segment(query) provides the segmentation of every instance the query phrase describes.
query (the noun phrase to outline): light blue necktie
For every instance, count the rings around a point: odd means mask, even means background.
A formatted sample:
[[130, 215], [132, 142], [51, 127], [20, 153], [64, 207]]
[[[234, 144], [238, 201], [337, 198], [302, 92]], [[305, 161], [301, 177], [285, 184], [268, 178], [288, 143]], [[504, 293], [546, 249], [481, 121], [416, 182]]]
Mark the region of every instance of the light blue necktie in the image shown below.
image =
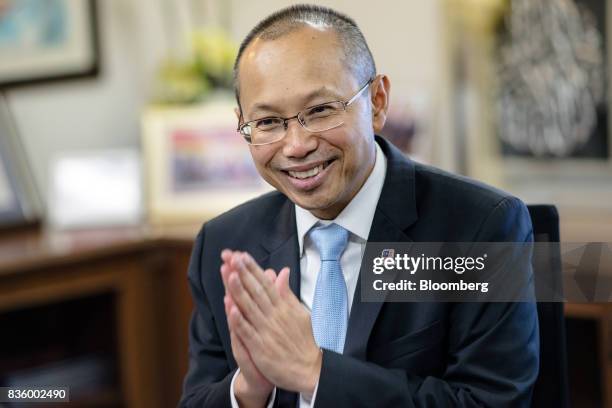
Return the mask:
[[327, 226], [316, 228], [310, 231], [310, 236], [320, 255], [321, 265], [316, 284], [311, 314], [313, 333], [318, 346], [339, 353], [343, 353], [348, 317], [348, 302], [347, 289], [339, 260], [347, 245], [349, 232], [337, 224], [332, 223]]

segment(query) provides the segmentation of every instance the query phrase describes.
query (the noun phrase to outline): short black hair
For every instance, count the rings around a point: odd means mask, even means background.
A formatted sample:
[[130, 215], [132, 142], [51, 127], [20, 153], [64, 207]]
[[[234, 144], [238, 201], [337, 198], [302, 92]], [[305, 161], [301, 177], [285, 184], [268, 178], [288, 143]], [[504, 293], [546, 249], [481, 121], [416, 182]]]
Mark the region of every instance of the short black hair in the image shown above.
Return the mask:
[[364, 82], [375, 76], [376, 70], [374, 59], [363, 34], [353, 19], [344, 14], [327, 7], [307, 4], [299, 4], [284, 8], [270, 15], [256, 25], [247, 35], [241, 44], [234, 65], [234, 87], [236, 100], [240, 109], [238, 76], [240, 59], [246, 48], [257, 38], [265, 40], [274, 40], [305, 26], [310, 25], [332, 28], [336, 32], [343, 47], [345, 62], [359, 83]]

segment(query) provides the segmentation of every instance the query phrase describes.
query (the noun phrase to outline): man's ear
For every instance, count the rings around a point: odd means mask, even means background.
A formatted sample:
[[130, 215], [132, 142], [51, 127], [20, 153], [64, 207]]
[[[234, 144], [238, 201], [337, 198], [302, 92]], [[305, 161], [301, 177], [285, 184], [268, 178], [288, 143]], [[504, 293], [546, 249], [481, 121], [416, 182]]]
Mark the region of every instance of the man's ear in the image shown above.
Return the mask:
[[383, 128], [386, 121], [389, 103], [390, 87], [390, 83], [389, 78], [383, 74], [376, 76], [371, 86], [372, 92], [371, 96], [372, 108], [372, 121], [374, 133], [379, 133]]

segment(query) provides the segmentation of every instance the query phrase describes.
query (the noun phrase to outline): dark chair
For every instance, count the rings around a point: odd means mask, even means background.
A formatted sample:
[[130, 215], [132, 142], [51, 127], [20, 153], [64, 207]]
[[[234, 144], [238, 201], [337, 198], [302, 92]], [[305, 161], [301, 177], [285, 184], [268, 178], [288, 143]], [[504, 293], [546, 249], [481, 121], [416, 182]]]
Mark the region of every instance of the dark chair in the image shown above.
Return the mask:
[[[535, 384], [532, 402], [532, 407], [557, 407], [562, 408], [569, 407], [569, 398], [564, 309], [564, 302], [538, 302], [537, 307], [539, 322], [540, 348], [540, 361], [539, 374]], [[549, 205], [529, 205], [528, 209], [532, 220], [535, 242], [559, 242], [559, 217], [555, 206]], [[536, 276], [538, 275], [538, 268], [551, 268], [544, 274], [554, 277], [559, 290], [561, 290], [561, 268], [560, 257], [558, 253], [554, 256], [546, 256], [539, 251], [535, 251], [533, 260]], [[536, 277], [536, 292], [537, 291], [538, 281]], [[560, 247], [553, 247], [558, 252]]]

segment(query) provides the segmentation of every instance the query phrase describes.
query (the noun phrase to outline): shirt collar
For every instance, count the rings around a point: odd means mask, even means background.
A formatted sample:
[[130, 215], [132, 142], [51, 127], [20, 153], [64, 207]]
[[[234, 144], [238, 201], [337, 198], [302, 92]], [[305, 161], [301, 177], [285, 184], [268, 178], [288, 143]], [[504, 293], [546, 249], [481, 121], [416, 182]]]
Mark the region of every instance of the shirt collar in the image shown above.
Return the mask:
[[354, 236], [365, 242], [367, 240], [378, 201], [381, 193], [385, 178], [387, 165], [387, 160], [378, 143], [375, 143], [376, 148], [375, 161], [374, 167], [364, 184], [355, 196], [334, 220], [323, 220], [319, 219], [307, 210], [295, 205], [296, 220], [299, 248], [300, 254], [303, 254], [303, 245], [304, 239], [309, 230], [317, 223], [325, 225], [333, 222], [341, 226], [350, 232]]

